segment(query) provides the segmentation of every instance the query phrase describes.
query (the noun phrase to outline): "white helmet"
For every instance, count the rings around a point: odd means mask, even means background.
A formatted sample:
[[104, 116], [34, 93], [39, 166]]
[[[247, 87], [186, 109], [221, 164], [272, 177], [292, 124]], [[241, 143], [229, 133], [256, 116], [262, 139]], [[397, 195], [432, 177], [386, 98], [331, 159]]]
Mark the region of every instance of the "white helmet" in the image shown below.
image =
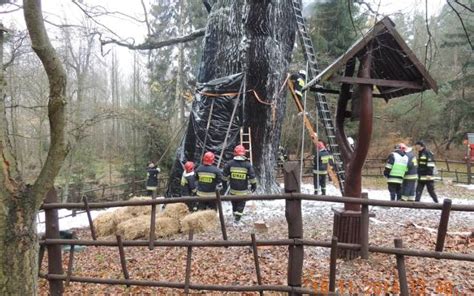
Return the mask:
[[299, 72], [297, 72], [301, 75], [304, 75], [306, 77], [307, 76], [307, 72], [304, 70], [299, 70]]

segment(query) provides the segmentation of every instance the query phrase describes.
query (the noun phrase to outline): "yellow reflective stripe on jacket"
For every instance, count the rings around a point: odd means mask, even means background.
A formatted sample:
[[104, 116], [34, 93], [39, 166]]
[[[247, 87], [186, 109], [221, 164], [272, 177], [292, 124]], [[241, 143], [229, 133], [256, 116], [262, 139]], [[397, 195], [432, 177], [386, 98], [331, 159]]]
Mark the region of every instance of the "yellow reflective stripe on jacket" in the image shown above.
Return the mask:
[[231, 167], [230, 170], [230, 172], [232, 172], [247, 173], [248, 171], [248, 169], [244, 167]]
[[186, 178], [183, 176], [181, 179], [181, 186], [184, 186], [188, 183]]
[[320, 171], [316, 170], [313, 170], [313, 174], [316, 174], [323, 175], [327, 174], [327, 171], [323, 170], [318, 170]]
[[197, 195], [200, 197], [214, 197], [216, 196], [215, 192], [207, 192], [197, 191]]
[[230, 194], [235, 195], [246, 195], [250, 192], [247, 190], [240, 190], [230, 189]]
[[418, 179], [418, 175], [416, 174], [412, 175], [405, 175], [404, 178], [406, 180], [414, 180]]
[[297, 81], [298, 85], [302, 87], [306, 86], [305, 85], [305, 80], [301, 79], [303, 78], [298, 78]]
[[146, 190], [156, 190], [157, 188], [157, 186], [146, 186]]
[[435, 167], [435, 163], [433, 162], [428, 162], [427, 165], [427, 167]]
[[387, 180], [388, 183], [394, 183], [401, 184], [403, 183], [403, 179], [399, 178], [393, 178], [389, 177]]
[[394, 166], [393, 165], [388, 163], [385, 165], [385, 168], [390, 169]]
[[255, 178], [251, 179], [249, 179], [249, 182], [252, 184], [256, 184], [257, 183], [257, 179]]
[[333, 159], [332, 155], [324, 155], [326, 156], [321, 156], [321, 159], [322, 163], [326, 164], [329, 163], [330, 160], [334, 160]]

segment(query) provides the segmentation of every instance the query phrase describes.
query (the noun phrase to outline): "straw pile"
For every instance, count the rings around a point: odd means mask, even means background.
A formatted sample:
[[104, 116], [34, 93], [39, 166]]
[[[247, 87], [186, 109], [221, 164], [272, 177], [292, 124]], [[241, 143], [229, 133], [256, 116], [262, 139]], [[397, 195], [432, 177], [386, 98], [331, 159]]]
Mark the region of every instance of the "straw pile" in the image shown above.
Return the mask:
[[103, 237], [115, 234], [117, 229], [117, 225], [124, 221], [134, 217], [128, 213], [125, 209], [120, 209], [113, 212], [107, 212], [100, 215], [93, 221], [94, 226], [96, 233], [98, 237]]
[[[127, 240], [132, 240], [139, 239], [143, 238], [147, 236], [147, 229], [149, 230], [150, 221], [150, 217], [143, 215], [144, 216], [135, 217], [122, 222], [117, 225], [117, 229], [116, 233], [122, 236], [122, 239]], [[147, 226], [148, 223], [148, 228]]]
[[[136, 217], [144, 215], [150, 215], [151, 211], [151, 206], [127, 206], [129, 207], [125, 207], [127, 213], [132, 216]], [[151, 197], [147, 196], [138, 196], [130, 199], [131, 201], [136, 200], [151, 200]]]
[[178, 221], [182, 220], [185, 216], [189, 214], [189, 210], [187, 205], [183, 203], [175, 203], [171, 204], [167, 204], [163, 211], [159, 214], [159, 217], [167, 217], [178, 220]]
[[203, 232], [215, 228], [217, 224], [217, 216], [215, 210], [207, 210], [203, 211], [199, 211], [188, 215], [184, 217], [181, 221], [181, 232], [189, 232], [192, 228], [196, 232]]

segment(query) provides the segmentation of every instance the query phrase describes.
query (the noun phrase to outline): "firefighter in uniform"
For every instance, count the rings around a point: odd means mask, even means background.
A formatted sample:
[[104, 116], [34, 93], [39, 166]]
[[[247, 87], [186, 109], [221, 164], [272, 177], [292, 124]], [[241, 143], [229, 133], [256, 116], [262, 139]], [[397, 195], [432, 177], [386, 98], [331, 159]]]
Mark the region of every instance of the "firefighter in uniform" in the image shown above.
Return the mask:
[[150, 162], [147, 169], [147, 177], [146, 186], [147, 194], [148, 196], [152, 196], [155, 191], [156, 193], [156, 191], [158, 187], [158, 175], [160, 172], [160, 168], [159, 168], [152, 162]]
[[416, 201], [420, 201], [424, 187], [426, 186], [429, 193], [434, 202], [438, 204], [438, 199], [434, 189], [434, 176], [435, 162], [434, 157], [432, 152], [427, 149], [423, 141], [417, 141], [415, 145], [416, 149], [418, 152], [418, 183], [416, 189]]
[[397, 144], [394, 151], [390, 154], [388, 158], [385, 166], [384, 175], [387, 179], [388, 187], [390, 194], [390, 199], [393, 201], [401, 199], [401, 189], [404, 177], [408, 169], [408, 158], [402, 150], [399, 144]]
[[[234, 158], [225, 164], [223, 171], [224, 188], [230, 185], [230, 195], [245, 195], [249, 194], [248, 185], [251, 184], [251, 192], [255, 192], [257, 188], [257, 183], [254, 169], [251, 163], [247, 160], [245, 147], [241, 145], [237, 145], [234, 149]], [[232, 201], [232, 209], [235, 222], [239, 222], [243, 214], [245, 206], [245, 201]]]
[[[216, 192], [215, 194], [216, 188], [221, 187], [222, 177], [222, 172], [217, 167], [213, 165], [215, 157], [214, 153], [208, 151], [204, 155], [202, 160], [202, 164], [195, 170], [197, 181], [197, 193], [196, 191], [198, 197], [216, 197]], [[216, 205], [215, 201], [209, 201], [207, 202], [199, 202], [198, 209], [202, 210], [205, 209], [211, 209], [216, 210]]]
[[412, 148], [411, 147], [407, 147], [404, 143], [400, 143], [401, 150], [405, 152], [405, 153], [408, 158], [408, 162], [407, 171], [405, 175], [403, 180], [402, 187], [401, 200], [406, 201], [415, 201], [415, 192], [416, 182], [418, 178], [418, 173], [417, 175], [418, 168], [417, 159]]
[[[187, 161], [184, 165], [184, 170], [183, 174], [181, 178], [181, 196], [196, 196], [197, 189], [196, 188], [196, 179], [194, 169], [194, 163], [190, 161]], [[196, 211], [197, 209], [197, 202], [189, 202], [188, 205], [190, 211]]]
[[301, 70], [297, 73], [295, 73], [290, 76], [291, 81], [292, 79], [295, 94], [297, 95], [300, 100], [303, 98], [302, 88], [305, 86], [306, 75], [307, 75], [305, 70]]
[[313, 172], [314, 194], [317, 195], [318, 193], [318, 188], [321, 187], [321, 194], [326, 196], [326, 178], [327, 174], [328, 164], [332, 166], [334, 165], [334, 161], [333, 157], [326, 148], [324, 143], [322, 141], [318, 141], [317, 147], [317, 151], [314, 156], [313, 161]]

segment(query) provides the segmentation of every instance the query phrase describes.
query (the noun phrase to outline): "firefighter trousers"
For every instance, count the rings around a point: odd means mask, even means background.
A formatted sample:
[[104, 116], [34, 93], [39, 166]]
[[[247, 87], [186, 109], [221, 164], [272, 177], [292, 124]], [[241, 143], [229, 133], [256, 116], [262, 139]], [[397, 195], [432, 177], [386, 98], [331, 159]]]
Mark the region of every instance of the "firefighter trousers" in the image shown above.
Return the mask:
[[246, 201], [242, 200], [240, 201], [232, 201], [232, 211], [236, 220], [241, 220], [239, 219], [243, 216], [244, 208], [245, 210]]
[[314, 193], [316, 194], [320, 186], [321, 188], [321, 193], [322, 195], [326, 195], [326, 174], [314, 174], [313, 172]]
[[416, 189], [416, 200], [418, 203], [421, 199], [421, 198], [425, 185], [431, 198], [432, 198], [435, 203], [438, 203], [438, 199], [434, 189], [434, 181], [432, 180], [418, 180], [418, 183]]
[[388, 185], [388, 189], [390, 193], [390, 200], [393, 201], [397, 201], [401, 199], [401, 192], [402, 184], [398, 183], [387, 183]]

